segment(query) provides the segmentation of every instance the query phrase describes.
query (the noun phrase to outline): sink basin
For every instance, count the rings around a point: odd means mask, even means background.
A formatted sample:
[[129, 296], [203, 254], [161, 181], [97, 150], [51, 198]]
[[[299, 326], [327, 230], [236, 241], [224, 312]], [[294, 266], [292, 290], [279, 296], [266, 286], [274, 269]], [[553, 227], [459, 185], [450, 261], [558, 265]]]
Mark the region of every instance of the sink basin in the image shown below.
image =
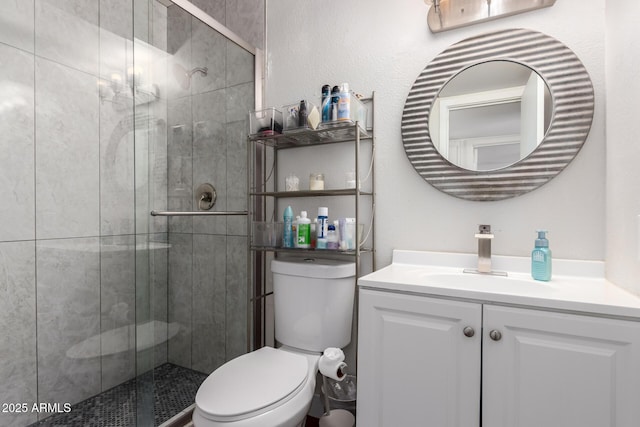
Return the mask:
[[441, 273], [428, 273], [424, 274], [425, 285], [447, 287], [453, 287], [461, 289], [474, 290], [480, 290], [484, 292], [501, 293], [505, 293], [509, 294], [514, 293], [531, 293], [550, 292], [554, 289], [550, 283], [537, 281], [523, 277], [501, 276], [482, 274], [465, 273], [461, 272]]

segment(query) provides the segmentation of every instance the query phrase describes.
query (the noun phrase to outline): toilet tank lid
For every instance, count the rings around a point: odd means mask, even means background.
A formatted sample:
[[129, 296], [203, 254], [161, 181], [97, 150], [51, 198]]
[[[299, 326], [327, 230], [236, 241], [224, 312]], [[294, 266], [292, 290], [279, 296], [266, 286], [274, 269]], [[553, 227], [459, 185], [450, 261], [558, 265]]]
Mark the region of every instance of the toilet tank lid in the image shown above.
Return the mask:
[[286, 261], [276, 260], [271, 260], [271, 271], [279, 274], [312, 278], [324, 278], [328, 279], [354, 277], [355, 275], [355, 263], [334, 260], [314, 258], [300, 258], [298, 259], [287, 259]]

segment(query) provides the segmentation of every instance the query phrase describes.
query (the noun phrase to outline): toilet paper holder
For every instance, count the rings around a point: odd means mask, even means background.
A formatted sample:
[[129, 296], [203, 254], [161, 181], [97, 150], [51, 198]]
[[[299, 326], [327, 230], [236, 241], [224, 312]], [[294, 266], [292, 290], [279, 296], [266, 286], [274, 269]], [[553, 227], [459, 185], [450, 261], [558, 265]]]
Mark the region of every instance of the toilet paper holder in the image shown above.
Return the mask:
[[326, 378], [330, 378], [337, 381], [345, 380], [346, 376], [345, 370], [348, 365], [344, 362], [345, 356], [341, 349], [329, 347], [330, 348], [325, 349], [322, 356], [320, 357], [318, 369], [322, 375], [323, 384], [322, 389], [324, 409], [324, 415], [329, 415], [331, 410], [327, 391], [329, 386]]

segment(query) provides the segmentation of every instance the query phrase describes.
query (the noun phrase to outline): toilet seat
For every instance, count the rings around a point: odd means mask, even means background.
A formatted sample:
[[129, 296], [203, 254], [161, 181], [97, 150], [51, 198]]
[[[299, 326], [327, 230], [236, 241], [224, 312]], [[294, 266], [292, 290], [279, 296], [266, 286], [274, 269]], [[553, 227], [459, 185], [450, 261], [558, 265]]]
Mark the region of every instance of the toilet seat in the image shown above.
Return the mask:
[[236, 421], [257, 416], [283, 404], [294, 397], [303, 389], [307, 381], [309, 369], [308, 359], [303, 356], [269, 347], [264, 347], [260, 349], [233, 359], [213, 372], [201, 385], [196, 396], [196, 403], [201, 415], [210, 420], [224, 422]]

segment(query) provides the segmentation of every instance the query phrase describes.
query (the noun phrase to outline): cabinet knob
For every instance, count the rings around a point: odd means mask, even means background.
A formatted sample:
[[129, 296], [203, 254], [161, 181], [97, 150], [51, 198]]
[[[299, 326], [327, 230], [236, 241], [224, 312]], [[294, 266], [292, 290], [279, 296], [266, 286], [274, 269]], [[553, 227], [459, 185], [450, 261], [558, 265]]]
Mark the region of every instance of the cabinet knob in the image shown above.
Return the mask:
[[501, 340], [502, 336], [501, 332], [497, 330], [491, 330], [489, 333], [490, 338], [495, 341], [497, 341]]
[[463, 330], [463, 334], [467, 337], [472, 337], [475, 335], [475, 331], [473, 327], [469, 326], [465, 326]]

